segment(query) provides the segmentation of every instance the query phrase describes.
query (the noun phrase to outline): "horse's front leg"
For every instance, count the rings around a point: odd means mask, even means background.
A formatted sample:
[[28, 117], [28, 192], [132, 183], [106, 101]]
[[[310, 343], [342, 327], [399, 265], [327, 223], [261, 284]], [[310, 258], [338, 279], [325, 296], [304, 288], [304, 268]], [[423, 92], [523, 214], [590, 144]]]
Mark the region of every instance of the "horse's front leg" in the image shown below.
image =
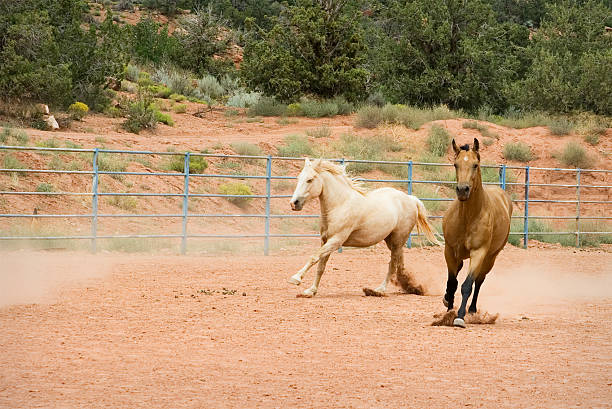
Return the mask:
[[472, 287], [475, 279], [479, 279], [482, 270], [486, 255], [486, 249], [480, 249], [470, 253], [470, 266], [468, 274], [464, 282], [461, 287], [462, 301], [459, 309], [457, 313], [457, 317], [453, 323], [454, 326], [465, 327], [465, 323], [464, 319], [468, 300], [472, 292]]
[[289, 282], [297, 285], [301, 284], [302, 279], [305, 273], [316, 263], [320, 262], [318, 272], [312, 287], [311, 287], [304, 292], [305, 296], [310, 297], [316, 294], [320, 280], [324, 270], [327, 260], [332, 252], [338, 250], [345, 240], [345, 237], [338, 237], [336, 236], [329, 239], [309, 260], [296, 274], [289, 278]]

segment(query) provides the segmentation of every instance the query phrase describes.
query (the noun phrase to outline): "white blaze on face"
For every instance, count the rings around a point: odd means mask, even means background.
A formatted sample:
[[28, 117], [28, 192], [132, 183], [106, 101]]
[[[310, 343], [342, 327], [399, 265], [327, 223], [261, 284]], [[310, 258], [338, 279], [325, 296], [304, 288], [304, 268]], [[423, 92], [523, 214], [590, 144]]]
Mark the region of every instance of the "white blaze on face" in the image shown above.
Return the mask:
[[464, 156], [464, 161], [468, 161], [468, 157], [466, 156]]
[[312, 176], [310, 176], [312, 172], [310, 159], [306, 158], [305, 165], [303, 169], [298, 176], [297, 179], [296, 187], [292, 196], [290, 203], [294, 203], [297, 200], [303, 201], [307, 193], [308, 185], [307, 180]]

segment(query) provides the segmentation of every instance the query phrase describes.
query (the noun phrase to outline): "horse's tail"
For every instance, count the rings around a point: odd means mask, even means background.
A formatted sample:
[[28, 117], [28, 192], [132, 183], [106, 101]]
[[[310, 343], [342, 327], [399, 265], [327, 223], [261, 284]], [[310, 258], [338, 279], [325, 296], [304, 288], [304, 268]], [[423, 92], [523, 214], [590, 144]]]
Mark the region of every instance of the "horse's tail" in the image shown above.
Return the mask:
[[422, 201], [416, 198], [417, 204], [417, 216], [416, 223], [417, 231], [420, 235], [421, 229], [429, 241], [435, 244], [440, 246], [442, 245], [438, 240], [435, 235], [435, 230], [428, 220], [427, 211]]

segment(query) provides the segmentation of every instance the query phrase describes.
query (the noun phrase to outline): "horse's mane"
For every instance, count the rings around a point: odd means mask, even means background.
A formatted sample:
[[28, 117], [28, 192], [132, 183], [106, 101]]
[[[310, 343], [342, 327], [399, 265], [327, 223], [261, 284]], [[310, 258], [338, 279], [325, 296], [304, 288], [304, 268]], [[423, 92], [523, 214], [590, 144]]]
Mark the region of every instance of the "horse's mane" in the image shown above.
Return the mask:
[[348, 175], [346, 173], [344, 166], [338, 165], [333, 163], [329, 161], [320, 159], [313, 162], [313, 167], [315, 171], [319, 173], [325, 171], [335, 175], [339, 176], [344, 179], [351, 188], [361, 194], [365, 194], [366, 190], [358, 182]]

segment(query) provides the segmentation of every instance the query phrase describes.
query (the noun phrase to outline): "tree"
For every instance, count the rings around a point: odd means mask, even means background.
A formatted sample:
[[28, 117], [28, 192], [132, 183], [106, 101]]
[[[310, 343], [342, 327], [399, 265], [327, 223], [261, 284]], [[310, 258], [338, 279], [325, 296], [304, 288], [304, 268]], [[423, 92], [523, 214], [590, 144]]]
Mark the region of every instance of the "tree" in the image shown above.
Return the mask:
[[353, 100], [363, 98], [369, 72], [364, 68], [365, 58], [365, 45], [357, 11], [347, 6], [344, 0], [302, 0], [295, 6], [290, 6], [275, 19], [273, 27], [269, 31], [254, 25], [254, 21], [250, 20], [241, 71], [241, 75], [250, 87], [263, 91], [265, 94], [289, 101], [305, 94], [312, 94], [326, 98], [341, 95]]
[[610, 91], [610, 72], [609, 65], [598, 66], [610, 62], [610, 49], [612, 49], [612, 37], [605, 33], [605, 23], [611, 11], [601, 3], [594, 1], [587, 1], [582, 6], [568, 0], [548, 5], [541, 27], [534, 35], [528, 51], [535, 57], [524, 79], [516, 83], [513, 88], [513, 103], [526, 109], [565, 112], [582, 109], [590, 110], [603, 114], [612, 114], [612, 108], [609, 103], [609, 97], [601, 94]]
[[183, 68], [188, 69], [203, 75], [208, 73], [213, 74], [220, 74], [229, 70], [233, 67], [233, 62], [228, 56], [229, 47], [234, 33], [227, 26], [227, 22], [213, 13], [210, 9], [196, 9], [192, 14], [182, 18], [178, 28], [174, 34], [180, 46], [181, 54], [178, 58], [178, 62]]
[[498, 24], [490, 6], [481, 0], [433, 0], [427, 3], [420, 1], [394, 1], [377, 18], [377, 33], [374, 37], [379, 46], [371, 45], [369, 58], [377, 84], [385, 96], [393, 101], [420, 105], [447, 104], [455, 108], [474, 110], [483, 105], [488, 105], [499, 111], [506, 107], [505, 87], [517, 78], [527, 62], [523, 55], [528, 41], [528, 29], [512, 23]]

